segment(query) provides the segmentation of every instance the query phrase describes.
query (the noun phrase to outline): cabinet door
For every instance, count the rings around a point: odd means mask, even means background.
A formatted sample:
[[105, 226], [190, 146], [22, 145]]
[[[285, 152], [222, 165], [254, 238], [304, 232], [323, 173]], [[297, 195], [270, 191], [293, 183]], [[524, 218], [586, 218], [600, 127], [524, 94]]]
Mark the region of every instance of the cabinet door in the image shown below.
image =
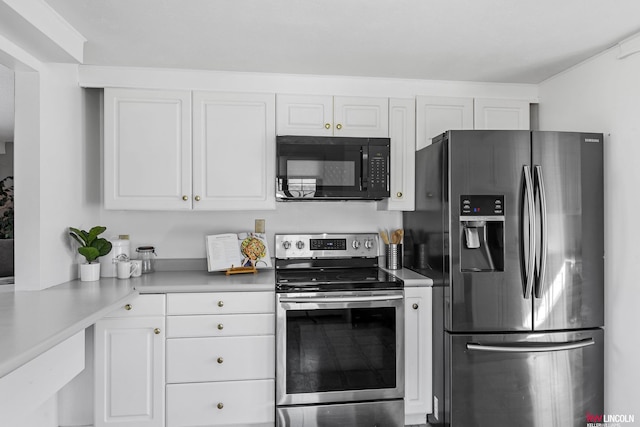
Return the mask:
[[164, 342], [164, 317], [132, 317], [130, 318], [111, 318], [98, 321], [95, 326], [95, 427], [113, 426], [126, 427], [164, 427], [165, 367]]
[[431, 139], [436, 136], [448, 130], [452, 130], [473, 129], [474, 124], [473, 115], [473, 98], [467, 98], [438, 97], [424, 96], [418, 96], [416, 109], [417, 113], [417, 144], [416, 149], [418, 150], [431, 144]]
[[165, 209], [174, 210], [191, 209], [191, 94], [187, 91], [112, 89], [106, 88], [104, 94], [104, 203], [106, 209], [138, 209], [143, 210]]
[[389, 99], [389, 134], [391, 141], [391, 164], [390, 169], [391, 185], [389, 198], [378, 202], [377, 210], [400, 210], [409, 211], [414, 210], [415, 190], [415, 101], [411, 99], [393, 99]]
[[193, 92], [194, 127], [193, 146], [193, 164], [194, 210], [224, 210], [275, 209], [275, 98], [273, 94]]
[[296, 95], [278, 94], [276, 98], [276, 104], [277, 108], [276, 117], [277, 122], [276, 129], [278, 135], [298, 135], [329, 136], [333, 135], [333, 96]]
[[334, 136], [357, 137], [389, 137], [389, 98], [347, 97], [336, 96], [334, 99]]
[[405, 287], [405, 294], [405, 421], [405, 425], [426, 424], [426, 415], [432, 412], [432, 324], [431, 287]]
[[529, 130], [530, 126], [530, 110], [528, 101], [521, 100], [499, 99], [484, 99], [476, 98], [474, 101], [474, 129], [508, 130]]

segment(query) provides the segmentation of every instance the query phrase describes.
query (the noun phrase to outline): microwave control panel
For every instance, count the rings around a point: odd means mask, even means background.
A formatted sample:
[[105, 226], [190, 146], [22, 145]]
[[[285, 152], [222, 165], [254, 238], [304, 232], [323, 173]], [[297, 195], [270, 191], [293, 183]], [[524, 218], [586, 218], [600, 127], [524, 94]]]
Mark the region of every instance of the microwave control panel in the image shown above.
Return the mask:
[[369, 192], [378, 193], [384, 193], [388, 196], [389, 188], [389, 155], [390, 153], [389, 146], [369, 146], [368, 169], [368, 174], [369, 182], [368, 188]]

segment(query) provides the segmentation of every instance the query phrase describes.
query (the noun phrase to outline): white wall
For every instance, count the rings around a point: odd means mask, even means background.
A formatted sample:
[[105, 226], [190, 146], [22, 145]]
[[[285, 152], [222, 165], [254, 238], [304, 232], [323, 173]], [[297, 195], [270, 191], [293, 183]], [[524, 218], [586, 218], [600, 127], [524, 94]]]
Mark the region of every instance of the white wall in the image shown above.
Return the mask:
[[12, 70], [0, 64], [0, 144], [9, 141], [13, 141], [14, 115], [14, 74]]
[[637, 214], [640, 210], [638, 187], [640, 180], [640, 74], [640, 53], [621, 60], [616, 59], [616, 49], [611, 49], [570, 70], [540, 84], [540, 126], [542, 130], [571, 130], [601, 132], [605, 134], [605, 360], [605, 412], [612, 414], [635, 414], [636, 418], [640, 417], [640, 370], [637, 365], [640, 346], [638, 327], [640, 323], [638, 272], [640, 229]]
[[[99, 221], [108, 228], [107, 235], [130, 234], [132, 249], [141, 245], [154, 245], [159, 258], [205, 258], [204, 236], [210, 234], [253, 230], [255, 218], [266, 218], [266, 230], [272, 243], [274, 233], [297, 232], [377, 232], [381, 226], [391, 229], [402, 226], [401, 212], [377, 212], [375, 202], [287, 202], [278, 204], [275, 211], [217, 212], [162, 212], [108, 211], [100, 208]], [[153, 88], [222, 91], [319, 94], [323, 95], [372, 96], [412, 98], [418, 95], [508, 98], [537, 101], [537, 89], [536, 85], [500, 84], [394, 79], [291, 75], [275, 74], [146, 69], [111, 67], [80, 66], [80, 85], [89, 88], [117, 87]], [[95, 134], [88, 144], [95, 145], [101, 136]], [[97, 111], [101, 105], [95, 104], [91, 108]], [[87, 178], [96, 179], [92, 173]]]
[[76, 278], [75, 248], [71, 246], [67, 233], [69, 226], [90, 227], [97, 218], [98, 196], [89, 191], [98, 187], [99, 155], [99, 144], [92, 145], [85, 135], [91, 132], [87, 129], [96, 119], [86, 119], [85, 100], [92, 96], [78, 86], [77, 65], [43, 64], [37, 72], [16, 72], [15, 166], [16, 280], [16, 290], [32, 290], [43, 289]]

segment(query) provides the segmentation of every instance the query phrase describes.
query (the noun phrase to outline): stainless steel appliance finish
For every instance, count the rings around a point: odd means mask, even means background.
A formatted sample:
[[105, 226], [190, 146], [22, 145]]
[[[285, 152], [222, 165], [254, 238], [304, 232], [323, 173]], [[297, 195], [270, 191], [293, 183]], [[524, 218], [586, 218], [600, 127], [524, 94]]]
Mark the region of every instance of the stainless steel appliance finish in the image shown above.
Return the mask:
[[402, 282], [378, 268], [377, 234], [316, 234], [312, 235], [276, 235], [276, 398], [278, 426], [380, 425], [402, 426], [404, 418], [404, 299]]
[[278, 201], [295, 200], [379, 200], [389, 196], [390, 182], [390, 138], [359, 138], [300, 136], [278, 136], [276, 140], [276, 197]]
[[564, 132], [498, 131], [449, 131], [435, 139], [432, 145], [419, 151], [416, 156], [416, 211], [404, 213], [405, 241], [405, 265], [435, 278], [434, 297], [434, 413], [430, 419], [434, 423], [458, 426], [498, 426], [585, 425], [585, 413], [603, 413], [603, 301], [604, 295], [603, 240], [603, 186], [602, 135]]
[[278, 426], [332, 427], [339, 426], [360, 427], [383, 426], [396, 426], [398, 419], [404, 418], [404, 406], [402, 400], [391, 400], [379, 402], [361, 402], [348, 405], [333, 405], [335, 404], [292, 407], [278, 407], [276, 416]]
[[450, 362], [449, 367], [451, 406], [446, 425], [460, 426], [586, 426], [586, 413], [603, 414], [603, 373], [604, 353], [602, 343], [604, 334], [602, 328], [583, 331], [525, 334], [446, 334], [445, 353]]

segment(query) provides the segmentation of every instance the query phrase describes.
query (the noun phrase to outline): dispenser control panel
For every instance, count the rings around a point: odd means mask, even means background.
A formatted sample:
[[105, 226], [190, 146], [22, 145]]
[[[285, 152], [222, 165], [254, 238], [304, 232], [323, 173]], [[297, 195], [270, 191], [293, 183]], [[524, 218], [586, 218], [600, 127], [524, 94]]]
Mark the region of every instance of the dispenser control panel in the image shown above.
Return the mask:
[[504, 216], [504, 195], [460, 195], [460, 216]]

